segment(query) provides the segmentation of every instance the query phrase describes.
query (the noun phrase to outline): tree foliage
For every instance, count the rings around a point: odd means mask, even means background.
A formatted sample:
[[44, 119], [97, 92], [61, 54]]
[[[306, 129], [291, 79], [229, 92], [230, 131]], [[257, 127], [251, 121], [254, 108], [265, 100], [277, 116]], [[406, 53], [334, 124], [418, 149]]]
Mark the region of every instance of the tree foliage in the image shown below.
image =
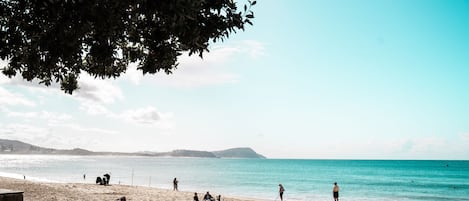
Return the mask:
[[246, 24], [252, 24], [250, 20], [254, 17], [250, 7], [257, 3], [249, 0], [243, 8], [238, 8], [237, 3], [232, 0], [46, 0], [42, 1], [32, 0], [2, 0], [0, 4], [0, 58], [9, 62], [1, 71], [10, 78], [19, 73], [24, 79], [30, 81], [35, 79], [48, 86], [56, 81], [66, 93], [71, 93], [78, 88], [78, 81], [80, 73], [84, 71], [97, 78], [114, 78], [125, 72], [130, 62], [138, 62], [138, 69], [143, 71], [143, 74], [152, 74], [162, 71], [169, 74], [177, 67], [177, 57], [187, 51], [189, 55], [196, 54], [202, 57], [203, 53], [208, 51], [209, 43], [225, 39], [238, 30], [243, 30]]

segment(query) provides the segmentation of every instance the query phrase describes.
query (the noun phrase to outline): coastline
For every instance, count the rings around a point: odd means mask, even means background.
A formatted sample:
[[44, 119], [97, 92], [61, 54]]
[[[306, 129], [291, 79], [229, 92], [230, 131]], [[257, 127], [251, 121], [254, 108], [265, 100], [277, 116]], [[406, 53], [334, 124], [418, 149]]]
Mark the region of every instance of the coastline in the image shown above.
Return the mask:
[[[192, 200], [193, 192], [199, 192], [199, 201], [207, 189], [214, 196], [221, 194], [224, 201], [260, 201], [275, 200], [278, 196], [277, 184], [282, 183], [286, 188], [286, 199], [299, 201], [312, 200], [330, 200], [333, 182], [337, 181], [341, 189], [341, 200], [357, 200], [364, 201], [379, 200], [394, 201], [417, 200], [421, 201], [434, 200], [468, 200], [467, 184], [469, 161], [432, 161], [340, 160], [273, 160], [187, 159], [173, 159], [122, 157], [52, 157], [20, 156], [16, 157], [0, 157], [1, 170], [0, 175], [0, 188], [36, 193], [36, 197], [26, 194], [25, 200], [114, 200], [124, 195], [129, 200], [163, 200], [167, 201]], [[111, 186], [98, 186], [94, 184], [95, 175], [99, 175], [105, 172], [112, 173]], [[186, 192], [173, 192], [169, 181], [173, 179], [176, 174], [181, 181], [180, 189]], [[58, 194], [54, 197], [43, 198], [47, 193]], [[86, 179], [83, 178], [83, 172], [87, 173]], [[150, 195], [140, 197], [139, 193]], [[372, 183], [375, 188], [368, 188]], [[26, 181], [22, 178], [26, 174]]]
[[[193, 199], [194, 192], [182, 191], [175, 191], [151, 187], [135, 186], [113, 184], [108, 186], [82, 183], [58, 183], [40, 182], [4, 177], [0, 177], [0, 188], [3, 189], [15, 190], [24, 192], [24, 201], [108, 201], [106, 200], [113, 201], [125, 196], [126, 200], [143, 201], [166, 201], [170, 200], [175, 201], [192, 201]], [[222, 196], [222, 200], [227, 201], [262, 201], [258, 199], [244, 198], [224, 197]], [[201, 201], [205, 192], [197, 192]], [[211, 192], [212, 196], [219, 195], [215, 192]]]

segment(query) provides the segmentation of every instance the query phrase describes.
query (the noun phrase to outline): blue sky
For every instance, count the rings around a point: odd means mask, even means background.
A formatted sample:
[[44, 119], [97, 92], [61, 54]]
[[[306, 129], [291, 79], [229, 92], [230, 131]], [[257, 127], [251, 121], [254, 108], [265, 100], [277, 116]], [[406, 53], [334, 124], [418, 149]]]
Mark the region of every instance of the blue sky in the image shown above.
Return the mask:
[[127, 74], [115, 80], [96, 80], [84, 75], [80, 80], [81, 89], [72, 96], [66, 95], [55, 86], [45, 87], [23, 81], [19, 78], [10, 79], [0, 76], [0, 138], [16, 139], [43, 146], [59, 148], [79, 147], [94, 150], [119, 151], [165, 151], [176, 149], [216, 150], [234, 147], [251, 147], [262, 154], [274, 158], [337, 158], [368, 159], [469, 159], [469, 11], [469, 1], [402, 1], [292, 1], [271, 0], [259, 1], [253, 9], [255, 13], [254, 26], [232, 36], [223, 43], [213, 44], [209, 53], [203, 59], [181, 55], [179, 68], [171, 75], [142, 76], [132, 64]]

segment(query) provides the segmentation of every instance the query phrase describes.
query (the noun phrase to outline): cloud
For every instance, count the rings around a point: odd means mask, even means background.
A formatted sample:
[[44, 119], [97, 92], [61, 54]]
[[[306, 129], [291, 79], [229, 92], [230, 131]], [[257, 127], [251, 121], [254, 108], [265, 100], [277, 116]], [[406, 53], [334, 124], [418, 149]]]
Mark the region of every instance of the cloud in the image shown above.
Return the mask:
[[[95, 78], [85, 73], [81, 73], [78, 82], [79, 88], [74, 92], [73, 97], [83, 100], [90, 100], [96, 102], [107, 103], [111, 103], [117, 100], [123, 99], [122, 91], [120, 89], [113, 80], [108, 79], [104, 80], [97, 78]], [[56, 83], [51, 83], [50, 87], [42, 84], [36, 79], [29, 81], [24, 80], [21, 76], [16, 76], [12, 78], [8, 78], [2, 74], [0, 77], [0, 84], [5, 84], [16, 86], [24, 87], [33, 93], [40, 93], [49, 94], [56, 93], [56, 95], [70, 96], [64, 93], [60, 88], [60, 84]]]
[[41, 141], [50, 137], [50, 134], [48, 129], [46, 128], [38, 127], [26, 124], [13, 124], [1, 125], [0, 123], [0, 134], [3, 138], [17, 140], [27, 140], [33, 142]]
[[174, 115], [171, 113], [164, 113], [160, 112], [154, 107], [150, 106], [139, 108], [126, 110], [122, 112], [114, 112], [109, 110], [103, 105], [88, 101], [85, 101], [80, 105], [80, 109], [90, 115], [101, 115], [112, 119], [119, 120], [137, 125], [138, 126], [144, 125], [149, 126], [154, 126], [167, 129], [172, 127], [171, 119]]
[[125, 98], [124, 97], [121, 90], [113, 81], [109, 80], [96, 79], [90, 75], [82, 74], [79, 81], [79, 89], [74, 93], [74, 97], [81, 99], [89, 100], [102, 103], [112, 103], [116, 100]]
[[246, 48], [242, 51], [248, 52], [251, 57], [254, 58], [258, 58], [266, 55], [265, 49], [265, 45], [262, 43], [258, 41], [252, 40], [246, 40], [242, 42], [244, 48]]
[[152, 107], [147, 107], [143, 108], [140, 108], [131, 110], [127, 110], [121, 113], [122, 114], [115, 115], [116, 117], [132, 123], [143, 125], [153, 126], [157, 126], [160, 128], [168, 129], [172, 127], [172, 124], [170, 120], [173, 116], [173, 114], [171, 113], [164, 113], [158, 112], [156, 108]]
[[98, 103], [88, 100], [83, 100], [80, 102], [80, 106], [79, 109], [86, 112], [86, 114], [93, 115], [112, 115], [112, 111], [111, 113], [103, 104]]
[[137, 70], [137, 63], [131, 63], [127, 68], [127, 69], [124, 75], [122, 75], [123, 79], [124, 79], [131, 82], [131, 83], [135, 85], [139, 85], [140, 84], [143, 77], [143, 73], [141, 70]]
[[34, 106], [37, 104], [27, 99], [22, 95], [18, 93], [14, 93], [7, 90], [1, 87], [0, 88], [0, 105], [11, 105], [15, 106], [17, 105], [30, 106]]
[[97, 128], [86, 126], [82, 126], [77, 124], [69, 123], [58, 123], [54, 124], [50, 124], [49, 126], [54, 127], [60, 127], [70, 129], [76, 131], [78, 131], [82, 133], [86, 133], [93, 136], [97, 134], [107, 134], [105, 135], [114, 134], [118, 134], [119, 132], [117, 131], [99, 128]]
[[38, 112], [10, 112], [10, 111], [6, 113], [8, 117], [11, 117], [20, 118], [24, 120], [31, 119], [41, 119], [46, 120], [50, 123], [55, 123], [67, 121], [73, 118], [71, 116], [67, 114], [50, 112], [46, 111]]
[[92, 128], [69, 123], [70, 124], [60, 124], [50, 125], [46, 128], [41, 126], [35, 126], [27, 124], [0, 124], [0, 137], [13, 140], [18, 140], [40, 146], [54, 148], [65, 149], [69, 149], [74, 147], [87, 148], [91, 149], [103, 143], [107, 138], [108, 140], [110, 135], [119, 133], [116, 131], [97, 128]]
[[237, 83], [239, 80], [239, 75], [229, 71], [229, 61], [232, 60], [241, 58], [248, 59], [257, 59], [265, 54], [265, 49], [263, 43], [251, 40], [250, 40], [240, 42], [229, 45], [219, 46], [213, 46], [209, 52], [204, 54], [203, 59], [195, 55], [190, 56], [186, 53], [182, 55], [178, 58], [179, 65], [177, 69], [176, 68], [170, 76], [163, 73], [158, 73], [154, 75], [143, 75], [141, 71], [137, 69], [137, 64], [130, 64], [124, 76], [123, 74], [124, 79], [132, 83], [137, 85], [144, 81], [159, 85], [175, 87], [187, 87], [191, 88], [196, 87], [201, 87], [215, 85]]
[[130, 110], [126, 111], [122, 114], [123, 119], [127, 119], [127, 120], [136, 122], [144, 124], [152, 124], [157, 122], [161, 119], [161, 115], [157, 112], [155, 108], [151, 107], [146, 107], [148, 108], [142, 108], [134, 110]]
[[[264, 43], [252, 40], [243, 41], [222, 46], [213, 46], [210, 52], [204, 54], [204, 58], [202, 59], [196, 55], [190, 56], [186, 53], [178, 58], [179, 65], [170, 76], [163, 73], [158, 73], [155, 75], [149, 75], [143, 76], [143, 72], [137, 69], [137, 64], [135, 63], [129, 65], [126, 73], [121, 76], [123, 80], [125, 80], [133, 84], [138, 85], [143, 81], [159, 85], [177, 87], [199, 87], [224, 84], [231, 84], [239, 82], [239, 75], [229, 71], [229, 61], [236, 58], [249, 58], [256, 59], [266, 54], [265, 53]], [[98, 78], [97, 79], [83, 72], [78, 81], [79, 89], [75, 91], [73, 97], [82, 100], [88, 100], [100, 103], [112, 103], [118, 100], [124, 99], [121, 89], [116, 85], [116, 81], [110, 79], [102, 80]], [[49, 93], [54, 92], [63, 94], [58, 83], [53, 83], [48, 87], [41, 85], [37, 79], [30, 82], [26, 81], [20, 76], [16, 76], [10, 79], [0, 74], [0, 84], [7, 84], [11, 85], [24, 86], [34, 92]], [[0, 61], [2, 65], [6, 65], [6, 61]]]

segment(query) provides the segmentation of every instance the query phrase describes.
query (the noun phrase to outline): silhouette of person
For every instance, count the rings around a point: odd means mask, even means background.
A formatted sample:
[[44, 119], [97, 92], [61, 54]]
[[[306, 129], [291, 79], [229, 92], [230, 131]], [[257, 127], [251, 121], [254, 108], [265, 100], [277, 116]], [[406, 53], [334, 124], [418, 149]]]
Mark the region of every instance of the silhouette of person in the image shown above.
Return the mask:
[[279, 184], [279, 196], [281, 201], [283, 201], [283, 194], [285, 190], [282, 184]]
[[97, 177], [96, 180], [96, 184], [100, 184], [101, 186], [102, 182], [102, 181], [101, 177]]
[[110, 176], [107, 172], [105, 175], [104, 173], [104, 177], [106, 178], [105, 182], [106, 180], [105, 185], [109, 185], [110, 177]]
[[199, 201], [199, 199], [196, 191], [194, 194], [193, 201]]
[[173, 183], [173, 189], [174, 191], [178, 191], [178, 182], [177, 178], [174, 178]]
[[333, 191], [333, 195], [334, 201], [339, 201], [339, 185], [338, 187], [337, 182], [334, 183]]
[[204, 196], [204, 201], [213, 201], [213, 198], [208, 191], [207, 192]]

